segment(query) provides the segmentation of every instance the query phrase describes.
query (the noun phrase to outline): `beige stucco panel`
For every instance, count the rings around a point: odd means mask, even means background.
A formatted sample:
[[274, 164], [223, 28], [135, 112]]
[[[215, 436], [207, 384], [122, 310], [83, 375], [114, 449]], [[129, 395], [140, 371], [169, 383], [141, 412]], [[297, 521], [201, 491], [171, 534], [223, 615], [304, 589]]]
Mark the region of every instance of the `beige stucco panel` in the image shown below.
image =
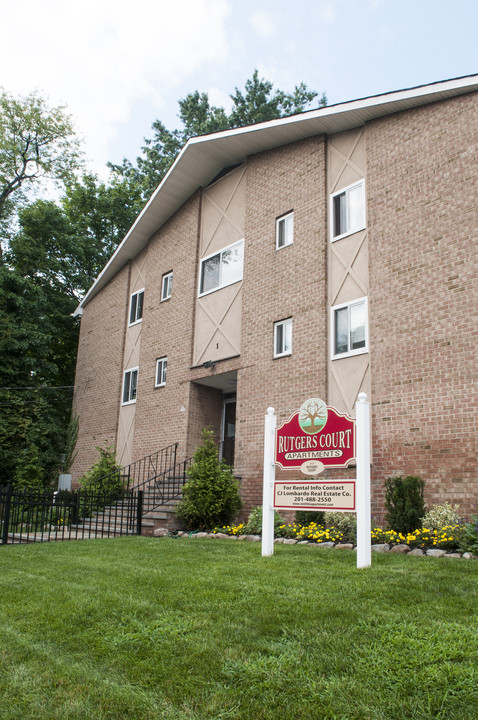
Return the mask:
[[[117, 451], [117, 458], [120, 465], [124, 466], [131, 463], [134, 444], [134, 426], [136, 407], [136, 403], [129, 405], [120, 405], [118, 418]], [[126, 331], [123, 361], [123, 370], [139, 367], [141, 343], [142, 321], [128, 327]], [[147, 247], [131, 262], [130, 287], [130, 295], [146, 287], [146, 269]], [[138, 382], [141, 371], [140, 368], [138, 375]]]
[[332, 136], [329, 139], [328, 150], [328, 189], [329, 193], [334, 193], [344, 188], [365, 177], [366, 158], [365, 155], [365, 141], [363, 128], [359, 128], [358, 130], [354, 130]]
[[145, 267], [147, 255], [147, 247], [132, 261], [131, 267], [130, 292], [131, 294], [145, 288], [146, 281], [146, 277]]
[[119, 465], [124, 466], [131, 464], [132, 460], [132, 454], [134, 435], [134, 431], [136, 404], [134, 403], [130, 405], [121, 406], [119, 417], [117, 448], [117, 461]]
[[214, 253], [244, 237], [246, 196], [245, 167], [241, 167], [226, 176], [204, 191], [202, 209], [200, 249], [201, 258]]
[[365, 230], [334, 242], [330, 244], [329, 302], [332, 306], [342, 302], [346, 302], [368, 295], [368, 245]]
[[125, 340], [125, 347], [123, 367], [124, 371], [129, 368], [139, 366], [140, 352], [141, 330], [142, 323], [138, 323], [129, 327], [128, 327]]
[[371, 385], [369, 353], [364, 354], [332, 361], [331, 365], [329, 381], [329, 403], [341, 412], [346, 412], [355, 417], [355, 405], [359, 392], [366, 392], [370, 402]]
[[200, 364], [207, 360], [218, 360], [240, 354], [242, 303], [242, 282], [239, 282], [198, 299], [197, 307], [194, 350], [194, 365]]

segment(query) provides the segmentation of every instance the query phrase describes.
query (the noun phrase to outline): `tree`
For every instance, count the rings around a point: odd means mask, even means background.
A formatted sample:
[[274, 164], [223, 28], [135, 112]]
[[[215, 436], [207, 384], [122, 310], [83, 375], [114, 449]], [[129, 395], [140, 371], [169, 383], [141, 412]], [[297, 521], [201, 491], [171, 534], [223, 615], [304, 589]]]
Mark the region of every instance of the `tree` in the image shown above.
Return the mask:
[[24, 98], [17, 99], [2, 89], [0, 96], [0, 221], [4, 231], [15, 204], [24, 200], [26, 188], [35, 184], [43, 177], [63, 182], [72, 178], [80, 163], [79, 143], [75, 136], [71, 120], [63, 107], [50, 108], [38, 94], [34, 93]]
[[[231, 113], [210, 104], [207, 94], [196, 91], [179, 101], [180, 129], [170, 131], [157, 119], [153, 124], [153, 137], [146, 141], [136, 165], [125, 159], [121, 165], [110, 165], [111, 174], [108, 183], [102, 182], [93, 174], [77, 175], [80, 155], [70, 119], [62, 107], [50, 109], [36, 93], [17, 101], [4, 91], [0, 96], [0, 224], [7, 225], [11, 213], [16, 210], [18, 219], [3, 256], [0, 250], [0, 353], [5, 361], [0, 366], [0, 484], [16, 479], [25, 483], [27, 475], [35, 470], [36, 481], [47, 485], [55, 482], [61, 454], [65, 452], [66, 436], [70, 414], [79, 323], [72, 315], [80, 298], [89, 288], [134, 221], [141, 208], [164, 176], [189, 137], [271, 119], [305, 109], [317, 96], [302, 83], [290, 94], [275, 89], [255, 71], [242, 92], [235, 88]], [[27, 204], [26, 188], [34, 186], [42, 176], [63, 181], [64, 191], [60, 202], [38, 199]], [[318, 104], [326, 104], [323, 95]]]
[[202, 433], [202, 443], [195, 452], [193, 462], [188, 471], [188, 480], [183, 489], [183, 498], [177, 507], [176, 514], [182, 521], [187, 529], [193, 529], [209, 530], [216, 526], [230, 523], [239, 511], [242, 505], [238, 489], [238, 485], [233, 475], [232, 469], [224, 460], [220, 461], [218, 455], [218, 449], [214, 441], [212, 430], [205, 428]]
[[[168, 130], [162, 122], [157, 119], [152, 125], [153, 137], [145, 140], [141, 155], [137, 158], [135, 167], [128, 159], [117, 165], [109, 164], [113, 176], [135, 182], [141, 189], [143, 201], [147, 201], [169, 169], [185, 143], [191, 137], [234, 128], [278, 118], [304, 111], [318, 96], [317, 92], [308, 90], [304, 82], [295, 87], [292, 93], [276, 90], [271, 82], [259, 77], [257, 69], [250, 80], [246, 80], [244, 93], [237, 88], [231, 97], [233, 107], [228, 115], [223, 108], [210, 105], [207, 93], [192, 92], [179, 101], [179, 118], [183, 127], [172, 131]], [[323, 93], [316, 104], [320, 107], [327, 105], [327, 97]]]

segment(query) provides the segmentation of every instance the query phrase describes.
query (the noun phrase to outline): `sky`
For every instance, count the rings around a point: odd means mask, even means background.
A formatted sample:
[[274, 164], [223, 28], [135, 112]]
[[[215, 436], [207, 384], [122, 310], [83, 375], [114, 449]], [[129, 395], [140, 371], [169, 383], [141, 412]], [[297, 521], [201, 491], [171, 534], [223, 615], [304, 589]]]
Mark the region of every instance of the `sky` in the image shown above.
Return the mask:
[[106, 178], [106, 162], [135, 161], [155, 119], [160, 119], [169, 129], [179, 127], [178, 100], [194, 90], [208, 93], [211, 103], [230, 109], [230, 95], [237, 86], [241, 90], [255, 69], [276, 88], [290, 92], [300, 81], [319, 93], [325, 92], [331, 104], [457, 77], [478, 73], [478, 4], [477, 0], [344, 0], [133, 0], [41, 0], [16, 0], [3, 9], [0, 33], [0, 87], [18, 98], [37, 90], [52, 106], [65, 105], [81, 138], [89, 169]]

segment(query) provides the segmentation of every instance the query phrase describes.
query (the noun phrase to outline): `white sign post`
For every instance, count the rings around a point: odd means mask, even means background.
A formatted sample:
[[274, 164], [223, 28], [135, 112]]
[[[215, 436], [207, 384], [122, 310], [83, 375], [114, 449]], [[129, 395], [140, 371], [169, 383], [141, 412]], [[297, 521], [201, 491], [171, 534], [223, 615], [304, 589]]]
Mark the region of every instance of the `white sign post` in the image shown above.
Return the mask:
[[[277, 493], [277, 505], [288, 508], [290, 503], [296, 507], [310, 507], [316, 504], [323, 509], [328, 509], [325, 500], [330, 503], [329, 507], [336, 507], [344, 510], [356, 507], [357, 519], [357, 568], [367, 567], [371, 565], [370, 440], [370, 409], [366, 393], [360, 393], [356, 405], [356, 460], [357, 474], [356, 479], [324, 482], [303, 481], [275, 482], [275, 465], [277, 461], [275, 444], [276, 424], [275, 409], [269, 406], [265, 419], [262, 534], [262, 556], [274, 555], [274, 513]], [[335, 433], [345, 445], [345, 432]], [[355, 493], [350, 487], [355, 483]], [[340, 500], [335, 500], [335, 496], [340, 496]], [[293, 500], [287, 500], [290, 494]], [[312, 439], [309, 445], [313, 446]]]
[[274, 549], [274, 492], [275, 468], [274, 456], [275, 442], [276, 417], [274, 408], [269, 407], [265, 418], [264, 459], [263, 492], [262, 535], [262, 556], [269, 556], [273, 555]]
[[356, 405], [356, 420], [357, 442], [356, 448], [357, 482], [356, 490], [357, 506], [357, 568], [367, 567], [371, 565], [371, 515], [370, 492], [370, 409], [366, 393], [360, 393]]

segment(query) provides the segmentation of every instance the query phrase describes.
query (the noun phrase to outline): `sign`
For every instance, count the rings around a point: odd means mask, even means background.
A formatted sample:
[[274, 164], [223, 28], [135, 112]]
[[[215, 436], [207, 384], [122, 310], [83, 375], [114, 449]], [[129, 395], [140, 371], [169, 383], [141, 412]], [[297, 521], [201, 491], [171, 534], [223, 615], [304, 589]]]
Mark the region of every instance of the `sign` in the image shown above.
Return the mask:
[[279, 481], [274, 483], [274, 507], [283, 510], [299, 508], [313, 510], [332, 510], [355, 511], [355, 480], [311, 481], [297, 480], [299, 481]]
[[347, 415], [339, 413], [335, 408], [329, 407], [319, 398], [310, 398], [303, 403], [298, 411], [276, 429], [275, 463], [283, 469], [299, 469], [306, 475], [317, 475], [326, 468], [345, 468], [355, 457], [355, 421]]

